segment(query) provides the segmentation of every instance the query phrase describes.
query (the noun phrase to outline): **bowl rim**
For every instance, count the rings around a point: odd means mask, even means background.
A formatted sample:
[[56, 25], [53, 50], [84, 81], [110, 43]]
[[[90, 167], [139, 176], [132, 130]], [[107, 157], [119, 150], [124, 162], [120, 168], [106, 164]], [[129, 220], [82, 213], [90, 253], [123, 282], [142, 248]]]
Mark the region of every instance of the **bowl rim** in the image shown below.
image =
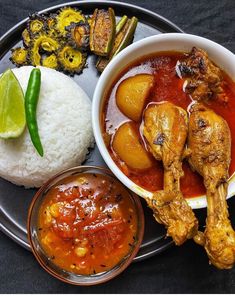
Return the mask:
[[[132, 52], [141, 49], [141, 48], [154, 43], [174, 41], [183, 42], [192, 42], [193, 47], [193, 42], [198, 43], [202, 43], [209, 47], [223, 52], [224, 59], [229, 59], [233, 60], [235, 65], [235, 55], [230, 51], [221, 45], [213, 41], [206, 38], [195, 35], [183, 33], [165, 33], [163, 34], [150, 36], [135, 42], [124, 49], [116, 56], [109, 63], [101, 75], [96, 86], [93, 96], [92, 105], [92, 123], [95, 140], [99, 150], [103, 158], [107, 165], [117, 178], [127, 187], [139, 196], [151, 198], [152, 197], [152, 193], [137, 185], [126, 176], [118, 167], [110, 155], [107, 149], [102, 136], [102, 131], [100, 121], [100, 113], [103, 101], [103, 96], [105, 89], [105, 84], [110, 78], [109, 76], [111, 71], [118, 65], [122, 63], [122, 60]], [[187, 199], [188, 204], [194, 209], [198, 209], [207, 207], [206, 195], [188, 198]], [[117, 78], [118, 74], [130, 64], [134, 62], [138, 57], [137, 58], [128, 63], [124, 63], [121, 70], [115, 74], [116, 76], [111, 78], [113, 82]], [[230, 193], [227, 199], [234, 195], [235, 191]], [[234, 173], [229, 179], [234, 179], [235, 175]], [[156, 50], [151, 53], [159, 52]]]
[[[82, 166], [77, 166], [61, 171], [53, 176], [47, 181], [43, 184], [35, 194], [31, 202], [28, 210], [27, 221], [27, 234], [30, 245], [34, 256], [43, 269], [54, 277], [63, 282], [77, 286], [91, 286], [104, 283], [114, 278], [124, 271], [132, 262], [139, 250], [144, 237], [145, 223], [143, 208], [139, 197], [122, 183], [120, 181], [113, 173], [110, 169], [101, 166], [81, 165]], [[118, 265], [115, 265], [112, 269], [105, 271], [109, 274], [105, 279], [97, 277], [97, 280], [92, 282], [84, 282], [80, 283], [69, 280], [60, 275], [50, 267], [46, 265], [37, 251], [31, 235], [31, 223], [32, 213], [36, 202], [42, 195], [44, 191], [47, 191], [50, 186], [50, 184], [58, 178], [63, 177], [59, 180], [63, 180], [65, 178], [64, 174], [68, 173], [72, 173], [79, 170], [91, 170], [93, 169], [98, 170], [102, 173], [107, 173], [122, 184], [131, 195], [132, 198], [135, 204], [138, 215], [139, 230], [138, 235], [138, 240], [135, 246], [128, 257], [127, 257], [118, 270], [113, 269]], [[84, 275], [84, 277], [89, 278], [89, 275]], [[83, 275], [78, 275], [80, 277], [83, 277]], [[101, 276], [105, 274], [102, 272]], [[57, 268], [61, 269], [58, 265]], [[73, 275], [77, 275], [74, 273]]]

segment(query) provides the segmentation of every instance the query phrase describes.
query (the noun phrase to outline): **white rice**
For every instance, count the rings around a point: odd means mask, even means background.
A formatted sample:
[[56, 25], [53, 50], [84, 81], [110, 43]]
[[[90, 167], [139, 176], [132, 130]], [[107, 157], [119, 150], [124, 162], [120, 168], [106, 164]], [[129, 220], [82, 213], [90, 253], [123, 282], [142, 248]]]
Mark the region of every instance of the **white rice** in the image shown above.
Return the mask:
[[[23, 134], [17, 139], [0, 140], [0, 176], [18, 185], [23, 185], [26, 187], [39, 187], [52, 176], [62, 170], [81, 164], [85, 159], [89, 147], [93, 145], [93, 136], [91, 120], [91, 103], [85, 92], [69, 77], [61, 73], [51, 69], [40, 67], [42, 76], [40, 94], [37, 110], [37, 119], [41, 141], [44, 149], [44, 156], [40, 157], [32, 144], [27, 127]], [[13, 70], [21, 85], [24, 92], [25, 93], [30, 73], [33, 67], [27, 66]]]

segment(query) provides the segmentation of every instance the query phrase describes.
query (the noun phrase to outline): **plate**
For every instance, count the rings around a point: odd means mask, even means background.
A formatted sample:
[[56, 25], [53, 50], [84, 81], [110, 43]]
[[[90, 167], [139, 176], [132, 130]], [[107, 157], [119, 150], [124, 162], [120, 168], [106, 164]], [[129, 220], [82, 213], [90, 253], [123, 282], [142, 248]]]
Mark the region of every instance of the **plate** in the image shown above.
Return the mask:
[[[20, 245], [30, 250], [30, 246], [27, 237], [26, 224], [28, 208], [36, 189], [27, 189], [15, 185], [5, 180], [0, 178], [0, 228], [3, 232]], [[78, 1], [65, 4], [68, 6], [77, 7], [82, 10], [85, 15], [91, 15], [95, 8], [105, 8], [112, 7], [115, 11], [117, 18], [125, 14], [128, 16], [136, 16], [139, 20], [135, 35], [134, 42], [149, 36], [170, 32], [183, 32], [181, 29], [166, 19], [150, 11], [134, 5], [118, 2], [107, 1], [103, 2], [89, 1]], [[149, 210], [143, 200], [143, 206], [145, 214], [145, 236], [139, 252], [134, 261], [141, 260], [161, 252], [173, 244], [171, 238], [165, 238], [166, 232], [164, 227], [155, 222], [150, 209]], [[11, 54], [10, 49], [18, 46], [22, 46], [21, 38], [21, 34], [25, 27], [27, 19], [25, 19], [7, 32], [0, 40], [0, 73], [9, 68], [15, 67], [9, 60]], [[95, 56], [88, 56], [88, 66], [81, 75], [77, 75], [73, 78], [86, 92], [91, 99], [93, 94], [99, 75], [95, 67]], [[87, 160], [84, 164], [89, 165], [106, 166], [96, 146], [91, 152]], [[54, 12], [65, 5], [58, 5], [42, 11], [40, 13]]]

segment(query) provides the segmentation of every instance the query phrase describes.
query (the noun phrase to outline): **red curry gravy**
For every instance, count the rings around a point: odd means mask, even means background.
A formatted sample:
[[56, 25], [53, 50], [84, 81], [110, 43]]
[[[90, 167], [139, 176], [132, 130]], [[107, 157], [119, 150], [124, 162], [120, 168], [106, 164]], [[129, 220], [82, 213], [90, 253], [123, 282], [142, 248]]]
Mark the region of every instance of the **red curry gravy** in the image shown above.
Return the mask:
[[[184, 53], [172, 52], [163, 52], [152, 56], [143, 58], [127, 68], [126, 70], [121, 73], [112, 86], [108, 94], [104, 104], [102, 117], [104, 134], [104, 138], [111, 156], [115, 162], [122, 171], [127, 176], [134, 182], [140, 186], [150, 191], [159, 190], [163, 188], [163, 168], [161, 162], [154, 160], [155, 164], [152, 168], [142, 171], [137, 171], [130, 168], [113, 152], [112, 145], [112, 138], [119, 126], [125, 122], [130, 121], [119, 109], [116, 104], [115, 94], [119, 85], [124, 79], [137, 74], [150, 74], [154, 75], [155, 83], [150, 95], [147, 100], [146, 105], [151, 102], [169, 101], [187, 110], [192, 101], [189, 95], [184, 92], [183, 87], [184, 80], [180, 79], [176, 74], [175, 67], [178, 60], [182, 59]], [[231, 154], [235, 155], [235, 83], [223, 71], [224, 83], [224, 90], [229, 100], [225, 103], [215, 99], [207, 103], [209, 108], [213, 109], [216, 113], [222, 116], [227, 122], [230, 128], [232, 137], [232, 141]], [[185, 197], [195, 197], [205, 193], [205, 189], [202, 177], [197, 173], [192, 171], [186, 161], [183, 161], [183, 167], [185, 174], [181, 181], [181, 188], [182, 192]], [[143, 136], [140, 131], [141, 122], [133, 123], [138, 133], [139, 140], [146, 149]], [[230, 168], [230, 176], [235, 170], [235, 158], [232, 158]]]
[[62, 269], [75, 273], [85, 275], [95, 274], [109, 270], [115, 266], [126, 256], [131, 253], [137, 241], [137, 231], [138, 225], [136, 207], [129, 193], [121, 183], [107, 175], [85, 173], [78, 176], [73, 176], [65, 178], [62, 183], [56, 185], [49, 190], [40, 208], [38, 226], [39, 240], [49, 259]]

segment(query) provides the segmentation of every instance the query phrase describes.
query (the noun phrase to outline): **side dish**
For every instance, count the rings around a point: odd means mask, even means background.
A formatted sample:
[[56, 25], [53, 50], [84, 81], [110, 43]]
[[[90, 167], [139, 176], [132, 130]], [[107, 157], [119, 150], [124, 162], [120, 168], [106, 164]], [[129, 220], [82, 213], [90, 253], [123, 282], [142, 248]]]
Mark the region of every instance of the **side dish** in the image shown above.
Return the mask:
[[61, 268], [75, 273], [88, 275], [102, 272], [111, 269], [130, 253], [136, 242], [137, 224], [136, 210], [127, 190], [119, 183], [112, 178], [98, 174], [87, 174], [85, 173], [78, 176], [70, 177], [64, 180], [63, 184], [57, 185], [48, 192], [41, 206], [39, 213], [39, 239], [43, 248], [48, 256], [57, 265]]
[[29, 238], [34, 254], [44, 268], [61, 279], [74, 284], [93, 284], [105, 281], [117, 275], [129, 265], [137, 252], [142, 241], [144, 228], [144, 220], [143, 211], [139, 199], [121, 184], [108, 170], [100, 168], [82, 166], [65, 171], [58, 175], [47, 184], [42, 187], [35, 196], [29, 212], [28, 225]]
[[95, 9], [95, 10], [92, 16], [90, 24], [90, 50], [99, 56], [108, 56], [113, 46], [115, 35], [116, 27], [115, 29], [115, 24], [116, 24], [114, 11], [111, 7], [107, 11], [103, 10]]
[[116, 25], [115, 11], [111, 7], [107, 10], [101, 9], [95, 9], [92, 16], [85, 16], [81, 10], [71, 7], [65, 7], [52, 14], [46, 15], [33, 14], [29, 16], [26, 27], [22, 34], [23, 43], [24, 47], [13, 48], [10, 60], [17, 66], [29, 65], [36, 66], [43, 66], [62, 71], [67, 74], [72, 75], [81, 73], [86, 66], [87, 54], [94, 53], [98, 58], [96, 67], [98, 71], [102, 72], [112, 58], [133, 41], [136, 27], [138, 21], [136, 17], [128, 18], [125, 14]]

